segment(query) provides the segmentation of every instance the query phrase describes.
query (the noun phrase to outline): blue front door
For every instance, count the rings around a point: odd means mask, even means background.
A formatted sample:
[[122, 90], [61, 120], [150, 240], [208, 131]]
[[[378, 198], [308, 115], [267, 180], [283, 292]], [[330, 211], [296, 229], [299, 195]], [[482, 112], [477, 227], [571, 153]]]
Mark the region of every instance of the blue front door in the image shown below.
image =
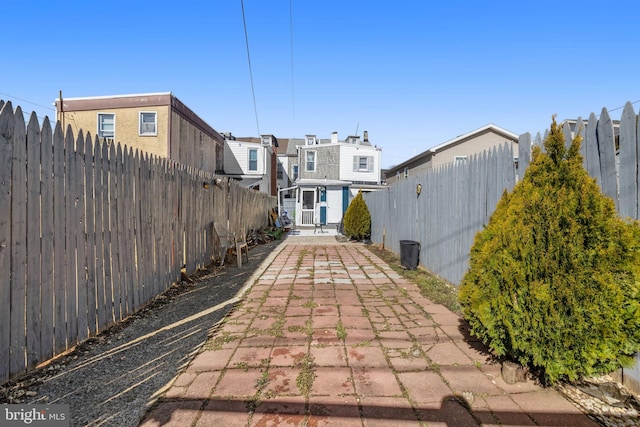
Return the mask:
[[326, 189], [321, 189], [320, 192], [320, 200], [321, 204], [320, 209], [320, 223], [324, 225], [328, 224], [327, 223], [327, 217], [326, 196]]

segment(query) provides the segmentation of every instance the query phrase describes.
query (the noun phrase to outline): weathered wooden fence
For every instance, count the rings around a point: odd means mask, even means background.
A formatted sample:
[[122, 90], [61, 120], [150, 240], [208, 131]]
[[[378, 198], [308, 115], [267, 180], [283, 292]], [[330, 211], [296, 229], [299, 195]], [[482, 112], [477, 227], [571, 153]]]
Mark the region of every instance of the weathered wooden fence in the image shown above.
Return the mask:
[[[425, 267], [453, 284], [458, 284], [468, 267], [469, 251], [475, 235], [487, 222], [503, 192], [512, 189], [518, 179], [522, 178], [529, 164], [532, 145], [542, 145], [543, 138], [538, 134], [533, 140], [527, 132], [519, 137], [519, 157], [516, 168], [512, 151], [507, 144], [472, 157], [466, 162], [447, 165], [393, 185], [381, 191], [366, 194], [365, 199], [372, 215], [372, 240], [397, 253], [401, 250], [399, 240], [414, 240], [421, 242], [420, 261]], [[607, 110], [603, 109], [598, 119], [593, 112], [587, 121], [578, 120], [573, 127], [565, 123], [563, 130], [568, 145], [575, 134], [580, 133], [584, 139], [581, 148], [586, 170], [600, 185], [603, 192], [614, 200], [620, 215], [626, 218], [640, 219], [639, 174], [640, 129], [637, 125], [637, 117], [631, 104], [627, 102], [619, 122], [614, 124]], [[423, 187], [420, 196], [416, 191], [418, 183]]]
[[[420, 262], [436, 274], [453, 283], [458, 283], [467, 267], [469, 250], [476, 232], [481, 229], [493, 212], [504, 189], [511, 189], [515, 183], [515, 174], [513, 154], [510, 146], [506, 144], [489, 152], [473, 156], [464, 164], [450, 164], [420, 176], [412, 177], [380, 191], [366, 194], [365, 199], [372, 216], [372, 241], [384, 244], [387, 249], [400, 254], [400, 240], [412, 240], [420, 242]], [[417, 186], [421, 184], [421, 194], [417, 193]]]
[[[385, 247], [398, 254], [400, 250], [399, 240], [414, 240], [421, 242], [420, 263], [431, 271], [455, 285], [459, 284], [468, 267], [470, 249], [475, 235], [487, 222], [504, 190], [512, 190], [517, 177], [522, 178], [530, 161], [531, 145], [542, 145], [543, 138], [539, 134], [532, 140], [530, 133], [520, 135], [518, 167], [514, 168], [513, 155], [507, 145], [473, 157], [468, 163], [446, 166], [393, 185], [382, 191], [364, 195], [372, 217], [372, 242], [384, 243]], [[605, 108], [597, 118], [593, 112], [585, 123], [579, 118], [573, 127], [566, 122], [563, 129], [567, 146], [577, 132], [584, 136], [581, 147], [585, 168], [600, 185], [603, 192], [614, 200], [620, 216], [625, 218], [640, 219], [639, 167], [640, 153], [640, 125], [631, 103], [626, 103], [619, 124], [614, 122]], [[623, 371], [636, 382], [634, 387], [640, 392], [640, 357], [635, 367]], [[422, 192], [418, 197], [416, 190], [418, 184], [422, 184]]]
[[26, 127], [22, 109], [0, 102], [0, 383], [70, 348], [136, 311], [179, 279], [183, 267], [188, 275], [220, 254], [213, 228], [213, 221], [225, 221], [233, 232], [262, 227], [268, 223], [268, 211], [275, 206], [276, 199], [241, 187], [225, 178], [217, 179], [213, 174], [118, 146], [102, 144], [88, 134], [74, 136], [69, 127], [65, 135], [58, 122], [53, 132], [48, 117], [43, 120], [42, 128], [33, 112]]

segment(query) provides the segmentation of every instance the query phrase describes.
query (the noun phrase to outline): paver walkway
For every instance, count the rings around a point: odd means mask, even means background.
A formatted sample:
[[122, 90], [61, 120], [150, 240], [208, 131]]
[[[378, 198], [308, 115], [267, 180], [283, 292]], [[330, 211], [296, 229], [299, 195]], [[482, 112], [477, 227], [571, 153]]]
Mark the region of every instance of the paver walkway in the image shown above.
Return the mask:
[[417, 287], [397, 274], [380, 259], [359, 244], [337, 244], [333, 238], [290, 238], [266, 261], [256, 282], [247, 289], [244, 300], [219, 328], [186, 368], [165, 391], [163, 397], [141, 425], [148, 426], [278, 426], [283, 425], [334, 426], [466, 426], [488, 425], [598, 426], [557, 392], [528, 383], [507, 384], [500, 378], [500, 366], [494, 363], [479, 343], [470, 339], [460, 318], [441, 305], [435, 304], [422, 296]]

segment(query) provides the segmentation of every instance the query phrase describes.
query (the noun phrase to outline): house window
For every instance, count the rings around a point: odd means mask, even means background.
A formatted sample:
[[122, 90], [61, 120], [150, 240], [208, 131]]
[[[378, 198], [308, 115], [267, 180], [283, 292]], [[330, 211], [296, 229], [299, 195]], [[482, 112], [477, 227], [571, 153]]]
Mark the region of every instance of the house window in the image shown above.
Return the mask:
[[316, 156], [316, 152], [314, 151], [306, 151], [306, 171], [313, 172], [315, 172]]
[[455, 164], [461, 164], [466, 163], [468, 157], [466, 156], [455, 156], [454, 159]]
[[295, 181], [298, 179], [299, 173], [299, 167], [297, 164], [292, 166], [292, 180]]
[[277, 165], [277, 179], [283, 179], [284, 173], [284, 171], [282, 163], [278, 162]]
[[258, 169], [258, 150], [256, 149], [249, 149], [248, 152], [248, 170], [256, 172]]
[[409, 171], [408, 167], [405, 167], [404, 170], [404, 179], [408, 179], [409, 175]]
[[157, 136], [157, 112], [139, 112], [139, 136]]
[[353, 172], [373, 172], [374, 161], [373, 157], [369, 156], [354, 156], [353, 161]]
[[98, 138], [108, 138], [115, 139], [115, 114], [111, 113], [98, 113]]

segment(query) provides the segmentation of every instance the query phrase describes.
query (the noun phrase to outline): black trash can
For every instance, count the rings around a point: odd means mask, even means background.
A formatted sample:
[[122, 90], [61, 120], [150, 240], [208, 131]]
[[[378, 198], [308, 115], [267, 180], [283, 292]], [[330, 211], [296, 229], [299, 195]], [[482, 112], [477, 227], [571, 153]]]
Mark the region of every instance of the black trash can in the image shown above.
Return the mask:
[[418, 267], [419, 259], [420, 243], [416, 241], [408, 240], [400, 240], [400, 254], [401, 262], [402, 266], [410, 270], [414, 270]]

